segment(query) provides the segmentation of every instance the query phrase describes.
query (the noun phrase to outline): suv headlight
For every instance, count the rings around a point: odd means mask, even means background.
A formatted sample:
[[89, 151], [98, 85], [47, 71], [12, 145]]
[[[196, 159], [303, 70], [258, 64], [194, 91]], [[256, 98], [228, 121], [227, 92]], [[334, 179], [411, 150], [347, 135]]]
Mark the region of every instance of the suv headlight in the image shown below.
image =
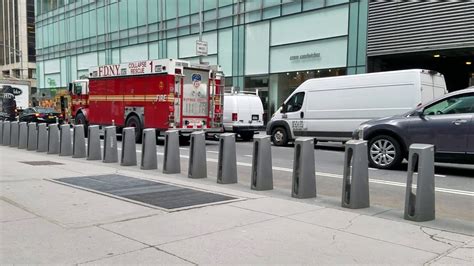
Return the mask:
[[357, 130], [358, 135], [358, 139], [363, 140], [364, 138], [364, 131], [371, 126], [367, 125], [360, 125]]

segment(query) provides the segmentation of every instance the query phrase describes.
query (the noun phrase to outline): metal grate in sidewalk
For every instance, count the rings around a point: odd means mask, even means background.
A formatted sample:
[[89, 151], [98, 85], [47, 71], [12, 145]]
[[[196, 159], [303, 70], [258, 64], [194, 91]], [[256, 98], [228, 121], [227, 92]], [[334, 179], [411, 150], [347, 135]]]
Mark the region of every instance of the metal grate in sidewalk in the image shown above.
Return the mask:
[[50, 161], [19, 161], [22, 163], [34, 166], [40, 166], [57, 165], [63, 165], [63, 163], [61, 163]]
[[183, 208], [195, 207], [204, 205], [237, 200], [237, 198], [219, 194], [167, 184], [148, 180], [119, 175], [100, 175], [94, 176], [73, 177], [53, 179], [53, 181], [72, 186], [98, 192], [102, 194], [111, 195], [115, 197], [138, 203], [154, 206], [168, 210], [177, 210]]

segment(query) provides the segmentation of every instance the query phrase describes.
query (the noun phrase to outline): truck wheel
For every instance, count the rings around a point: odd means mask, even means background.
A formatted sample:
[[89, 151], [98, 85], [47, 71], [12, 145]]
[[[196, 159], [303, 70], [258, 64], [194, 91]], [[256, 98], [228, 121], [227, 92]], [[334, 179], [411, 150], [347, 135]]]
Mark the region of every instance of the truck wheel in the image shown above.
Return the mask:
[[82, 125], [84, 125], [84, 133], [85, 137], [88, 137], [88, 124], [86, 119], [83, 113], [80, 113], [76, 115], [75, 124]]
[[141, 123], [138, 117], [134, 115], [133, 115], [129, 117], [128, 118], [125, 124], [126, 127], [134, 127], [135, 129], [135, 139], [136, 143], [141, 143], [142, 137], [142, 128]]
[[248, 141], [252, 139], [253, 139], [254, 135], [254, 132], [244, 132], [240, 133], [240, 135], [241, 136], [243, 140]]
[[382, 169], [392, 169], [397, 167], [402, 163], [403, 157], [401, 149], [400, 144], [396, 139], [390, 136], [386, 135], [380, 135], [373, 138], [369, 141], [369, 148], [368, 153], [369, 165], [372, 167]]
[[273, 143], [277, 146], [283, 146], [287, 145], [288, 141], [288, 135], [284, 127], [277, 127], [273, 129], [271, 137]]

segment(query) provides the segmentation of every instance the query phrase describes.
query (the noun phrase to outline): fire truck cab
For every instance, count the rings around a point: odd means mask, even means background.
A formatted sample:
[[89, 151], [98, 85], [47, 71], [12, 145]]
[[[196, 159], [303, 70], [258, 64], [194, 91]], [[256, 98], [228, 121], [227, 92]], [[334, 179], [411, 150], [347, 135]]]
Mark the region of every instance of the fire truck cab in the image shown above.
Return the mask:
[[224, 77], [218, 66], [193, 66], [187, 61], [171, 59], [159, 59], [93, 67], [89, 68], [89, 78], [74, 81], [68, 86], [72, 99], [71, 116], [76, 124], [108, 126], [115, 125], [119, 130], [125, 127], [136, 127], [136, 140], [140, 141], [143, 128], [154, 128], [161, 132], [171, 129], [177, 129], [182, 136], [188, 136], [192, 132], [198, 130], [217, 133], [222, 131], [223, 96]]

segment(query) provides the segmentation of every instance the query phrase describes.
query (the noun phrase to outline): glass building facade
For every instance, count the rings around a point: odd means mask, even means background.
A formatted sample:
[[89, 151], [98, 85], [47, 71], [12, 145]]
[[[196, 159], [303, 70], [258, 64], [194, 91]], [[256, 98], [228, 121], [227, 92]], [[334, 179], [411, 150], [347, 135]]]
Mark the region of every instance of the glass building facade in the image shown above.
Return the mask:
[[226, 77], [226, 86], [232, 86], [247, 91], [257, 91], [263, 102], [267, 113], [271, 114], [296, 87], [308, 78], [361, 73], [366, 72], [367, 0], [176, 0], [36, 0], [36, 35], [38, 87], [46, 91], [67, 87], [67, 83], [87, 75], [90, 66], [160, 58], [181, 58], [198, 64], [200, 58], [196, 56], [196, 41], [199, 37], [201, 11], [202, 15], [202, 39], [208, 42], [208, 55], [202, 58], [203, 62], [221, 65]]

